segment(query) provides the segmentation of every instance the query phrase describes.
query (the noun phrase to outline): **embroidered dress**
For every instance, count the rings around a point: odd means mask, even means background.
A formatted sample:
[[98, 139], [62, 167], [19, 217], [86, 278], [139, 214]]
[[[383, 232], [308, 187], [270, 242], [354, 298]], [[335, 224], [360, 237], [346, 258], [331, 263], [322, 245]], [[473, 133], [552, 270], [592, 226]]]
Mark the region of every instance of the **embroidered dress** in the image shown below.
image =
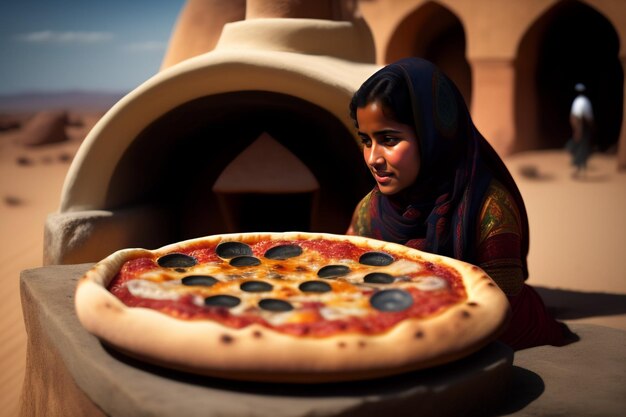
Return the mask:
[[565, 342], [566, 328], [549, 316], [541, 299], [535, 291], [524, 283], [528, 275], [526, 260], [529, 242], [528, 220], [522, 197], [513, 179], [501, 159], [474, 126], [462, 97], [452, 82], [428, 61], [416, 58], [407, 58], [385, 67], [372, 77], [402, 79], [409, 91], [420, 154], [420, 169], [416, 181], [405, 190], [393, 195], [385, 195], [376, 187], [357, 204], [348, 233], [399, 243], [418, 249], [451, 257], [481, 266], [507, 294], [513, 310], [512, 323], [501, 339], [516, 349], [545, 344], [561, 345]]

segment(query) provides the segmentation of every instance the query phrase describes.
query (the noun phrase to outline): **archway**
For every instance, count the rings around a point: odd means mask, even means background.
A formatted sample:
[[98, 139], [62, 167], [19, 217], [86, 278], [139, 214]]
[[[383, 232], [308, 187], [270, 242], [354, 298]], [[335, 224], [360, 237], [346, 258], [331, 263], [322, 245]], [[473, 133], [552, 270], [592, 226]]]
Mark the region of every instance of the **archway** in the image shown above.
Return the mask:
[[516, 60], [516, 150], [550, 148], [561, 148], [572, 134], [569, 124], [569, 113], [572, 100], [575, 96], [574, 85], [580, 81], [587, 86], [587, 93], [593, 104], [597, 129], [595, 145], [601, 150], [606, 150], [617, 144], [622, 118], [624, 74], [618, 58], [619, 40], [616, 31], [608, 20], [595, 9], [577, 0], [558, 2], [532, 24], [520, 42]]
[[397, 27], [389, 41], [385, 55], [385, 62], [390, 63], [407, 56], [417, 56], [430, 60], [442, 69], [455, 83], [464, 97], [469, 108], [471, 101], [471, 69], [465, 55], [466, 45], [465, 31], [461, 21], [452, 11], [436, 2], [431, 1], [424, 4], [406, 17]]
[[309, 230], [316, 211], [320, 184], [307, 166], [288, 149], [282, 145], [267, 132], [263, 132], [260, 136], [239, 154], [220, 174], [212, 188], [217, 198], [228, 232], [252, 232], [261, 230], [265, 231], [280, 232], [298, 230]]
[[[282, 231], [296, 227], [300, 230], [342, 233], [347, 230], [355, 205], [372, 188], [372, 181], [353, 136], [340, 121], [325, 109], [293, 96], [263, 91], [238, 91], [207, 96], [190, 101], [168, 112], [148, 126], [131, 144], [117, 165], [107, 193], [107, 207], [129, 207], [147, 205], [163, 208], [170, 216], [168, 241], [176, 241], [204, 235], [255, 230]], [[255, 156], [261, 155], [279, 166], [267, 173], [250, 172], [245, 162], [237, 161], [252, 146]], [[223, 172], [231, 166], [241, 170], [239, 177], [215, 185]], [[268, 175], [292, 176], [289, 181], [278, 181], [268, 189]], [[244, 189], [231, 189], [236, 182], [245, 185]]]

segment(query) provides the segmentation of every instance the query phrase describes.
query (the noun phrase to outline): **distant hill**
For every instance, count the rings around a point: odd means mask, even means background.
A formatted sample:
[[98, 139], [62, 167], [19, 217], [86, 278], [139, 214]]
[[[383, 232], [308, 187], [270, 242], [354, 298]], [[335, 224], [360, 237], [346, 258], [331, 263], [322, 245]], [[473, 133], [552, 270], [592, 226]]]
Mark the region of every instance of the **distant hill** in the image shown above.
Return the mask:
[[64, 109], [68, 110], [93, 111], [98, 112], [107, 110], [123, 97], [126, 93], [78, 91], [64, 91], [60, 92], [38, 92], [4, 95], [0, 95], [0, 112], [34, 112], [44, 110], [51, 110]]

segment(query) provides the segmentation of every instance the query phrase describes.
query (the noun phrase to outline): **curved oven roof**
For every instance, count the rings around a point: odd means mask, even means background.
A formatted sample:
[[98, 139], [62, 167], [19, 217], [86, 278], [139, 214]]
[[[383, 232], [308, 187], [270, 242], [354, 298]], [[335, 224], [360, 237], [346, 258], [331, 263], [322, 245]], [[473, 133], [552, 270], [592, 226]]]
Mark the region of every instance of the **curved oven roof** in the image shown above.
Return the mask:
[[353, 129], [347, 108], [351, 96], [365, 79], [378, 68], [374, 63], [374, 47], [368, 28], [361, 22], [343, 22], [307, 19], [256, 19], [227, 24], [215, 50], [182, 62], [159, 73], [135, 89], [111, 108], [93, 128], [81, 146], [69, 170], [62, 192], [60, 212], [105, 209], [107, 189], [117, 163], [134, 139], [150, 124], [176, 107], [198, 98], [223, 93], [241, 91], [266, 91], [294, 96], [324, 108], [344, 124], [349, 131]]

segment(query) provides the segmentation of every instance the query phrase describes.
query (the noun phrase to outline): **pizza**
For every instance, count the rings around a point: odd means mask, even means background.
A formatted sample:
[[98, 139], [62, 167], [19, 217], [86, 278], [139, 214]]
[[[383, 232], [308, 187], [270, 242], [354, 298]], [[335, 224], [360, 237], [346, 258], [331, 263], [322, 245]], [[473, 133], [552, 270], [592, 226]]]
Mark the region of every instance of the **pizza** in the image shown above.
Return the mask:
[[82, 325], [104, 343], [128, 355], [157, 365], [210, 376], [240, 380], [286, 382], [325, 382], [375, 378], [446, 363], [468, 355], [495, 339], [507, 324], [510, 312], [507, 298], [488, 275], [478, 267], [453, 259], [420, 251], [400, 245], [362, 237], [316, 233], [288, 232], [225, 234], [189, 240], [152, 250], [132, 248], [118, 251], [94, 265], [78, 282], [75, 299], [76, 312]]

